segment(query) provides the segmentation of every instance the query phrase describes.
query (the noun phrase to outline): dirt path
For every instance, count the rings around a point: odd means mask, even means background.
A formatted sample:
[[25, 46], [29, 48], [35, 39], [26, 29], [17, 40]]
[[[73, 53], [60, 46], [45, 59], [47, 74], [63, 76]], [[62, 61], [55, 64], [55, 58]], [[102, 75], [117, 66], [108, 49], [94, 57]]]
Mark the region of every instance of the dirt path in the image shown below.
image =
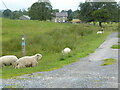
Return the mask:
[[[110, 48], [110, 47], [118, 42], [117, 33], [112, 33], [102, 45], [92, 54], [91, 54], [87, 57], [80, 59], [79, 61], [63, 67], [63, 68], [47, 72], [43, 72], [33, 73], [33, 75], [24, 75], [17, 79], [14, 79], [2, 80], [3, 82], [2, 86], [5, 87], [10, 87], [24, 88], [22, 87], [29, 88], [118, 88], [118, 65], [117, 63], [113, 65], [103, 66], [99, 66], [103, 63], [102, 60], [107, 58], [111, 58], [118, 59], [118, 50], [116, 49], [114, 50]], [[41, 74], [43, 75], [40, 75]]]

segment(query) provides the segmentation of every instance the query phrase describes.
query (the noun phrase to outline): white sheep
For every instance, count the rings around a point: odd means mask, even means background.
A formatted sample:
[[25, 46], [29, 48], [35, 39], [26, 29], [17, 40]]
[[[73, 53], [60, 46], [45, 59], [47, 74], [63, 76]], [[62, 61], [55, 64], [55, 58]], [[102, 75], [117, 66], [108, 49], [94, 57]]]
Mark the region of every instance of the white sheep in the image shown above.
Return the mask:
[[102, 27], [101, 30], [98, 31], [97, 34], [103, 34], [104, 33], [104, 29]]
[[15, 68], [19, 68], [32, 67], [37, 66], [38, 62], [42, 57], [42, 55], [41, 54], [37, 54], [33, 56], [25, 56], [21, 58], [20, 58], [17, 60]]
[[64, 48], [66, 49], [62, 50], [62, 54], [65, 55], [70, 53], [71, 51], [71, 49], [69, 48]]
[[4, 65], [0, 60], [0, 68], [4, 67]]
[[103, 31], [98, 31], [97, 34], [103, 34], [105, 32]]
[[0, 67], [12, 65], [16, 64], [15, 63], [18, 59], [16, 56], [12, 55], [8, 55], [0, 57]]

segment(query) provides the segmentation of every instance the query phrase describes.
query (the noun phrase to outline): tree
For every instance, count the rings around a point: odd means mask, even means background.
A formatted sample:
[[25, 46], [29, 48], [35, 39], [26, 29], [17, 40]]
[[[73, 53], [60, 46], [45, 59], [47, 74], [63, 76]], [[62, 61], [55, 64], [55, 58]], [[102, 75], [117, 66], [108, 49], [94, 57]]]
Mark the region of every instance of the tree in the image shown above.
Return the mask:
[[68, 21], [71, 21], [73, 18], [73, 12], [70, 8], [67, 12], [68, 14]]
[[59, 12], [59, 9], [54, 9], [53, 11], [55, 12]]
[[117, 2], [111, 2], [113, 3], [108, 2], [110, 3], [105, 3], [103, 7], [104, 10], [105, 8], [108, 12], [109, 11], [110, 16], [111, 14], [110, 21], [118, 21], [118, 6]]
[[61, 12], [68, 12], [66, 10], [62, 10]]
[[51, 20], [52, 18], [52, 7], [49, 3], [45, 2], [40, 2], [42, 3], [35, 2], [37, 3], [34, 3], [31, 7], [29, 11], [29, 16], [30, 16], [32, 20], [49, 20], [47, 19]]
[[86, 2], [84, 3], [80, 3], [79, 8], [80, 6], [80, 11], [79, 15], [81, 20], [87, 22], [95, 21], [91, 14], [94, 10], [95, 9], [92, 4], [93, 3]]
[[[80, 6], [80, 10], [79, 15], [81, 20], [87, 22], [89, 22], [94, 21], [92, 22], [96, 21], [100, 21], [99, 25], [101, 26], [101, 24], [100, 23], [104, 21], [115, 21], [118, 19], [116, 18], [118, 15], [118, 10], [117, 3], [115, 2], [94, 2], [96, 3], [92, 2], [87, 2], [83, 3], [80, 3], [79, 8]], [[98, 17], [99, 12], [100, 14]], [[103, 14], [105, 13], [108, 15]], [[101, 20], [100, 18], [101, 16]]]
[[95, 11], [92, 13], [92, 16], [96, 19], [94, 20], [99, 22], [99, 26], [102, 27], [102, 22], [105, 22], [109, 20], [111, 16], [107, 10], [105, 9], [99, 9]]
[[68, 21], [72, 21], [73, 19], [73, 13], [71, 13], [68, 17]]
[[0, 17], [2, 17], [2, 13], [4, 12], [0, 11]]
[[24, 8], [22, 11], [23, 16], [24, 15], [28, 15], [28, 10], [27, 12]]
[[52, 11], [52, 17], [56, 17], [56, 13], [59, 12], [59, 9], [55, 9], [53, 10]]
[[77, 19], [81, 17], [79, 15], [80, 11], [81, 10], [77, 10], [73, 12], [74, 14], [73, 13], [73, 18], [76, 18]]
[[4, 9], [3, 16], [3, 17], [12, 19], [13, 17], [12, 11], [8, 9], [6, 9], [5, 11]]
[[71, 16], [69, 15], [73, 13], [73, 12], [70, 8], [67, 12], [68, 12], [68, 16]]
[[13, 19], [19, 19], [20, 16], [22, 16], [22, 13], [18, 11], [14, 11], [13, 14]]

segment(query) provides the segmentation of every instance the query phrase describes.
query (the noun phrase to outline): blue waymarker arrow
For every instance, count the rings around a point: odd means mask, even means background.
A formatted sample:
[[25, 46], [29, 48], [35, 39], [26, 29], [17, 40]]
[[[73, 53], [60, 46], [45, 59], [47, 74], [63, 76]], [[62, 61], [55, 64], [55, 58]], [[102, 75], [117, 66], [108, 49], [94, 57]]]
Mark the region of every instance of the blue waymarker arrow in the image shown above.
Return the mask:
[[22, 46], [25, 46], [25, 42], [22, 42]]

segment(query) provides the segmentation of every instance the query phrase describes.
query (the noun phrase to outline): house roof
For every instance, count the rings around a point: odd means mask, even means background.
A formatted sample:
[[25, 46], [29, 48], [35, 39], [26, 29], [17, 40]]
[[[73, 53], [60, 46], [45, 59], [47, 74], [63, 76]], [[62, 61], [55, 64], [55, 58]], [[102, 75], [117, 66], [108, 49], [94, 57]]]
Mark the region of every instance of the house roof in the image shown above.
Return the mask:
[[30, 17], [26, 15], [23, 15], [24, 17], [30, 19]]
[[68, 16], [67, 12], [57, 12], [56, 15], [58, 17], [67, 17]]
[[81, 22], [81, 20], [79, 19], [73, 19], [72, 22]]
[[23, 15], [18, 18], [22, 19], [26, 19], [30, 20], [30, 17], [26, 15]]

